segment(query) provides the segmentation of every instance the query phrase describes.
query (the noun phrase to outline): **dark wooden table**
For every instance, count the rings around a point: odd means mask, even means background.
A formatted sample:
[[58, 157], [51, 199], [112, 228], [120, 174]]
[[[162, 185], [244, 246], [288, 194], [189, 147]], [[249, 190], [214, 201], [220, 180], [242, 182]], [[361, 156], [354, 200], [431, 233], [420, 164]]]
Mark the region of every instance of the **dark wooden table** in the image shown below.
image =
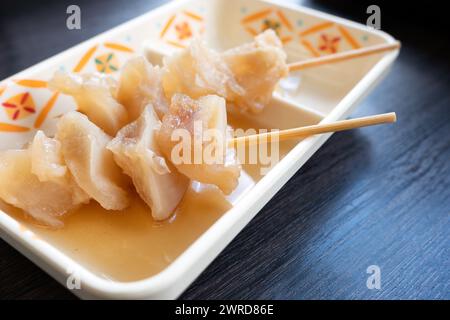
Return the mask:
[[[402, 53], [389, 76], [360, 106], [353, 116], [360, 116], [391, 111], [398, 112], [398, 125], [369, 128], [334, 135], [284, 187], [180, 298], [186, 299], [397, 299], [450, 299], [449, 253], [450, 241], [450, 80], [448, 28], [438, 25], [447, 18], [434, 19], [414, 9], [397, 12], [392, 8], [382, 6], [382, 27], [403, 42]], [[3, 2], [0, 14], [0, 78], [4, 78], [114, 26], [157, 6], [164, 1], [139, 0], [63, 1], [18, 1]], [[0, 299], [72, 299], [73, 295], [4, 242], [0, 240]], [[306, 5], [362, 22], [366, 20], [365, 7], [360, 4], [356, 7], [337, 1], [307, 1]], [[74, 2], [82, 7], [82, 31], [68, 31], [65, 27], [65, 8]], [[378, 265], [381, 269], [381, 290], [369, 290], [366, 286], [368, 265]]]

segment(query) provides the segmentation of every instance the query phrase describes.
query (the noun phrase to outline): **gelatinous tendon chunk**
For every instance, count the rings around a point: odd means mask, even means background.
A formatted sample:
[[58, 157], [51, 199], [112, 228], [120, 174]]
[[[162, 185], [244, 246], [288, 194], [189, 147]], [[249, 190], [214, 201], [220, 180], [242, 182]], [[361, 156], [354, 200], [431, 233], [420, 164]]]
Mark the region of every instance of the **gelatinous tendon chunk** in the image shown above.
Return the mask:
[[136, 57], [131, 59], [123, 66], [119, 83], [117, 97], [118, 101], [125, 107], [128, 112], [130, 122], [135, 120], [139, 117], [146, 106], [151, 103], [160, 119], [168, 112], [168, 102], [165, 96], [162, 86], [162, 70], [157, 66], [153, 66], [143, 57]]
[[163, 86], [166, 94], [169, 98], [178, 93], [182, 93], [196, 99], [209, 94], [214, 94], [228, 99], [235, 95], [243, 95], [244, 91], [236, 82], [231, 71], [227, 65], [223, 60], [220, 54], [210, 49], [199, 39], [194, 39], [189, 48], [164, 59], [164, 65]]
[[280, 79], [288, 75], [288, 67], [286, 63], [286, 54], [282, 48], [282, 43], [273, 30], [268, 30], [256, 37], [253, 43], [246, 44], [227, 51], [223, 53], [223, 58], [228, 66], [231, 70], [237, 83], [245, 90], [245, 94], [241, 95], [235, 95], [229, 100], [240, 109], [256, 112], [261, 111], [270, 101], [274, 90]]
[[63, 163], [59, 143], [55, 139], [47, 138], [42, 132], [38, 132], [28, 149], [4, 151], [0, 153], [0, 193], [0, 198], [6, 202], [23, 210], [42, 223], [55, 227], [62, 227], [63, 223], [58, 218], [64, 214], [89, 201], [89, 197], [75, 184], [72, 177]]
[[[192, 179], [203, 183], [216, 185], [226, 194], [230, 193], [236, 188], [240, 174], [240, 166], [237, 161], [234, 149], [227, 148], [227, 121], [225, 100], [217, 96], [207, 96], [194, 100], [184, 95], [177, 94], [173, 96], [169, 112], [164, 118], [157, 136], [159, 145], [165, 156], [173, 162], [179, 171]], [[181, 137], [181, 141], [177, 141], [176, 136]]]
[[42, 131], [38, 131], [35, 136], [33, 141], [30, 147], [32, 160], [31, 163], [31, 172], [38, 177], [39, 181], [49, 181], [57, 183], [61, 186], [70, 189], [72, 192], [72, 198], [74, 203], [87, 203], [90, 198], [76, 183], [73, 177], [66, 166], [63, 158], [60, 141], [46, 136]]
[[106, 148], [107, 144], [111, 141], [111, 137], [106, 134], [84, 115], [77, 112], [70, 112], [63, 116], [58, 123], [56, 138], [61, 142], [61, 149], [66, 164], [78, 185], [91, 197], [100, 203], [102, 207], [108, 210], [121, 210], [125, 208], [129, 205], [129, 197], [127, 191], [127, 180], [119, 168], [114, 161], [112, 152]]
[[189, 179], [182, 175], [174, 168], [169, 166], [161, 155], [155, 139], [155, 132], [159, 129], [161, 124], [154, 110], [149, 106], [143, 112], [139, 119], [120, 130], [116, 138], [109, 143], [108, 148], [114, 153], [114, 157], [118, 165], [123, 169], [125, 173], [131, 177], [139, 195], [148, 205], [152, 210], [152, 215], [155, 220], [163, 220], [168, 218], [175, 210], [182, 198], [188, 186]]
[[128, 118], [126, 109], [116, 100], [117, 88], [117, 83], [113, 78], [103, 75], [97, 73], [93, 74], [85, 74], [81, 75], [75, 74], [71, 74], [57, 71], [49, 83], [49, 87], [54, 90], [57, 90], [65, 94], [70, 95], [74, 98], [78, 106], [79, 111], [87, 115], [89, 119], [104, 131], [110, 135], [114, 136], [120, 128], [127, 124]]
[[65, 176], [68, 172], [67, 167], [65, 166], [61, 151], [61, 145], [59, 141], [55, 139], [49, 138], [41, 131], [38, 131], [35, 136], [32, 143], [29, 147], [31, 151], [32, 160], [31, 167], [32, 172], [42, 181], [58, 180]]

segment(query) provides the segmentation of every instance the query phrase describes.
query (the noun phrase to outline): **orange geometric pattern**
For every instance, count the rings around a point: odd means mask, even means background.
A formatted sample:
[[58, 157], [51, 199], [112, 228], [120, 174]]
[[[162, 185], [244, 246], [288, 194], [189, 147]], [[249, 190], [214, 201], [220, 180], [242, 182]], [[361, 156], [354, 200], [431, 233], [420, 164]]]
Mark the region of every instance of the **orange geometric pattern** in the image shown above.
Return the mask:
[[268, 29], [274, 30], [280, 38], [284, 45], [285, 44], [293, 40], [293, 35], [294, 27], [290, 21], [282, 11], [274, 8], [267, 8], [251, 14], [243, 18], [241, 22], [247, 32], [254, 36]]
[[309, 51], [311, 55], [315, 57], [319, 57], [320, 55], [320, 54], [312, 44], [308, 40], [304, 39], [302, 41], [301, 39], [301, 44]]
[[[49, 114], [53, 109], [57, 103], [60, 96], [60, 92], [49, 92], [47, 81], [39, 79], [25, 78], [21, 79], [13, 79], [8, 86], [4, 83], [0, 83], [0, 108], [5, 111], [4, 115], [0, 120], [0, 132], [13, 133], [27, 132], [34, 128], [38, 129], [42, 127], [47, 119]], [[134, 52], [133, 48], [117, 42], [108, 41], [103, 43], [97, 44], [92, 46], [85, 51], [74, 65], [71, 71], [76, 72], [80, 72], [95, 69], [99, 72], [108, 73], [116, 72], [119, 68], [119, 60], [118, 55], [123, 54], [129, 54]], [[8, 123], [8, 120], [16, 122], [29, 117], [34, 115], [34, 123], [22, 125], [23, 124]], [[17, 91], [21, 86], [29, 89], [25, 92]], [[11, 88], [13, 94], [7, 95]], [[37, 101], [40, 106], [36, 106]]]
[[[102, 47], [110, 49], [116, 51], [126, 53], [132, 53], [135, 51], [133, 49], [125, 45], [119, 43], [113, 42], [105, 42], [105, 43], [93, 46], [86, 51], [82, 56], [78, 62], [73, 69], [73, 72], [77, 73], [83, 71], [88, 64], [91, 60], [95, 53]], [[118, 71], [120, 67], [118, 62], [117, 55], [113, 52], [109, 52], [109, 53], [98, 56], [94, 59], [95, 67], [98, 72], [108, 73], [112, 73]]]
[[59, 92], [55, 92], [50, 98], [44, 106], [40, 112], [38, 116], [35, 121], [34, 126], [36, 128], [40, 128], [44, 122], [47, 117], [48, 113], [51, 111], [57, 100], [59, 95]]
[[74, 68], [73, 71], [73, 72], [77, 73], [81, 71], [85, 66], [91, 58], [97, 49], [99, 47], [96, 45], [92, 47], [82, 56], [82, 57]]
[[316, 57], [322, 55], [334, 54], [335, 53], [346, 50], [345, 47], [348, 49], [359, 49], [361, 46], [358, 42], [345, 27], [336, 24], [328, 21], [319, 23], [299, 32], [300, 42], [303, 46], [303, 47], [309, 51], [311, 55]]
[[35, 104], [30, 93], [25, 91], [24, 93], [18, 94], [10, 98], [4, 102], [2, 104], [8, 116], [12, 120], [19, 120], [27, 117], [36, 112]]
[[118, 43], [110, 42], [105, 42], [104, 45], [107, 48], [115, 50], [129, 53], [133, 53], [134, 51], [133, 49], [129, 47]]
[[[359, 43], [345, 27], [330, 21], [324, 21], [313, 25], [298, 31], [295, 30], [294, 26], [284, 12], [280, 9], [269, 7], [257, 11], [244, 16], [241, 20], [241, 24], [247, 32], [254, 36], [268, 29], [274, 30], [278, 35], [284, 44], [287, 44], [297, 36], [300, 38], [300, 44], [313, 56], [317, 57], [323, 55], [332, 54], [343, 50], [360, 48], [362, 46]], [[303, 21], [299, 21], [298, 25], [302, 25]]]
[[164, 24], [160, 32], [160, 37], [163, 41], [172, 46], [179, 48], [185, 48], [192, 37], [202, 34], [205, 30], [204, 21], [203, 17], [198, 14], [191, 11], [184, 10], [180, 12], [169, 17], [167, 21]]
[[26, 132], [30, 130], [29, 128], [21, 126], [11, 124], [0, 122], [0, 132]]
[[[13, 121], [18, 121], [33, 115], [37, 114], [34, 124], [34, 128], [40, 128], [46, 119], [48, 114], [52, 109], [56, 102], [59, 95], [58, 92], [53, 93], [43, 106], [41, 110], [37, 113], [38, 108], [32, 96], [32, 92], [36, 93], [35, 98], [39, 101], [40, 99], [36, 98], [39, 95], [36, 90], [43, 90], [47, 91], [47, 81], [34, 79], [21, 79], [17, 80], [11, 80], [14, 84], [21, 87], [25, 87], [31, 90], [17, 94], [0, 103], [9, 119]], [[30, 130], [30, 128], [10, 123], [0, 122], [0, 132], [25, 132]], [[0, 86], [3, 90], [2, 93], [6, 91], [7, 87], [5, 84]]]
[[305, 30], [301, 31], [299, 35], [302, 37], [308, 36], [308, 35], [316, 33], [324, 30], [329, 28], [333, 26], [335, 24], [332, 22], [323, 22], [325, 23], [320, 23], [313, 26]]
[[47, 86], [47, 82], [42, 80], [26, 79], [23, 79], [19, 80], [14, 81], [19, 85], [30, 88], [46, 88]]
[[362, 47], [361, 46], [357, 40], [353, 37], [347, 29], [342, 26], [338, 26], [338, 29], [343, 37], [345, 38], [352, 47], [353, 49], [357, 49]]

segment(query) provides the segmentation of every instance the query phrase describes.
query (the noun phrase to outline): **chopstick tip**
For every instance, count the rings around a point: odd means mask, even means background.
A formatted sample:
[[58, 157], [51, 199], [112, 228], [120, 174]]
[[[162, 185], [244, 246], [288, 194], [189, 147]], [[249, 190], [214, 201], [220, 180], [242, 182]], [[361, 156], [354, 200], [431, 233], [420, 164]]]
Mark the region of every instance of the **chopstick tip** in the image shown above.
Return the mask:
[[393, 112], [391, 113], [391, 117], [392, 123], [398, 122], [397, 121], [397, 116], [395, 112]]

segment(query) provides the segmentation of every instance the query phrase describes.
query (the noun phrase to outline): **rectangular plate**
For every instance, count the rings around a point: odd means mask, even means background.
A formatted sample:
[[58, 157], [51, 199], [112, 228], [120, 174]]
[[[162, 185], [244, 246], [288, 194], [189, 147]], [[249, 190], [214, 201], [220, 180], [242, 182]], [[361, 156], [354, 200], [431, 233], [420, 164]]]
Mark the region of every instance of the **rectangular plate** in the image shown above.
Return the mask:
[[[0, 105], [27, 92], [32, 95], [32, 110], [5, 109], [0, 115], [0, 149], [21, 147], [32, 138], [37, 128], [53, 134], [57, 116], [75, 108], [71, 99], [50, 91], [46, 88], [46, 82], [56, 70], [60, 69], [77, 72], [96, 71], [115, 74], [124, 60], [136, 53], [144, 54], [155, 63], [161, 60], [161, 56], [186, 46], [192, 35], [202, 34], [211, 46], [217, 49], [225, 49], [251, 40], [253, 36], [269, 25], [277, 29], [291, 61], [383, 43], [394, 42], [393, 38], [386, 34], [340, 18], [302, 7], [259, 0], [234, 0], [231, 7], [228, 0], [185, 0], [172, 2], [93, 38], [0, 82]], [[0, 211], [0, 233], [2, 238], [65, 286], [69, 270], [77, 270], [82, 282], [82, 289], [72, 291], [81, 298], [116, 298], [169, 299], [178, 297], [188, 286], [331, 135], [327, 134], [305, 139], [299, 143], [231, 209], [207, 230], [172, 263], [157, 275], [136, 282], [116, 282], [100, 277], [50, 244], [40, 239], [5, 212]], [[271, 126], [280, 128], [294, 126], [289, 120], [289, 108], [300, 108], [327, 123], [347, 117], [359, 102], [378, 82], [398, 55], [397, 51], [382, 55], [377, 55], [309, 69], [292, 75], [280, 87], [274, 95], [274, 106], [282, 104], [286, 113], [280, 113], [273, 107], [268, 108], [261, 117], [266, 118]], [[113, 63], [105, 65], [105, 56]], [[183, 30], [187, 25], [190, 31]]]

